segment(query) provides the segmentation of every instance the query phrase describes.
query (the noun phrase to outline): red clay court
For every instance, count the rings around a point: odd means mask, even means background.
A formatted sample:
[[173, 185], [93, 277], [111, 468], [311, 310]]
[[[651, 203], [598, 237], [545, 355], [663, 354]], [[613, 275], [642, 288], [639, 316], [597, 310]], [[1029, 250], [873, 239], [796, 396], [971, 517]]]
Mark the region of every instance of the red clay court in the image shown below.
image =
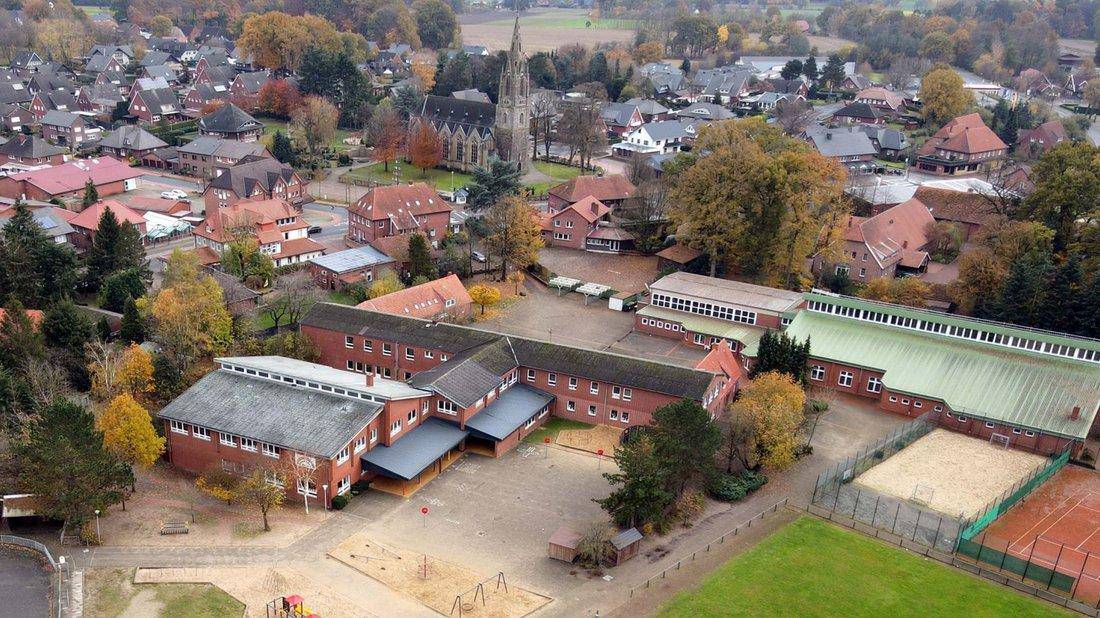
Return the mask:
[[991, 548], [1001, 549], [1006, 546], [1009, 554], [1078, 579], [1072, 595], [1083, 602], [1095, 605], [1100, 602], [1100, 472], [1074, 466], [1066, 466], [990, 525], [985, 532], [974, 539]]

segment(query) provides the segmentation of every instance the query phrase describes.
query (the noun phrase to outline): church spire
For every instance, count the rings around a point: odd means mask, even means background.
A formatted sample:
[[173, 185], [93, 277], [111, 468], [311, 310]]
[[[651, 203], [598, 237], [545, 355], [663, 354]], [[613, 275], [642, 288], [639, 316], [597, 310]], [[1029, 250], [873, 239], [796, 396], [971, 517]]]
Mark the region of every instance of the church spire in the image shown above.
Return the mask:
[[510, 56], [513, 59], [517, 57], [522, 53], [519, 26], [519, 15], [517, 14], [514, 25], [514, 29], [511, 43]]

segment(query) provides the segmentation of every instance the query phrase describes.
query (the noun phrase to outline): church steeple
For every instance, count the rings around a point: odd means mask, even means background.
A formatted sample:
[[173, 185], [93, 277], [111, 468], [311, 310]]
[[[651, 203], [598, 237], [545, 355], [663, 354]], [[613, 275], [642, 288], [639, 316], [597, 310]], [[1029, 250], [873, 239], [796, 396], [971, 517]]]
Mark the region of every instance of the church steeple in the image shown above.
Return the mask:
[[496, 118], [494, 136], [498, 151], [504, 159], [517, 162], [522, 173], [527, 172], [530, 166], [530, 155], [528, 138], [529, 130], [529, 77], [527, 59], [523, 53], [519, 25], [519, 18], [517, 14], [508, 59], [502, 69], [496, 109]]

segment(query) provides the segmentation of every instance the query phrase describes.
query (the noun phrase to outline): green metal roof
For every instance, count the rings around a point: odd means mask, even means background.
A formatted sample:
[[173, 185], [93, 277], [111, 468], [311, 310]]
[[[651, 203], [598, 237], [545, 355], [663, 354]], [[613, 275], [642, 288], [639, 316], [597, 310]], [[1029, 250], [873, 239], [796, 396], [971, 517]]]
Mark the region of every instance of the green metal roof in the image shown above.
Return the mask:
[[1100, 350], [1100, 340], [1074, 336], [1050, 331], [1020, 327], [1002, 323], [965, 317], [898, 305], [873, 301], [853, 297], [811, 292], [805, 295], [806, 302], [813, 301], [883, 313], [978, 330], [1015, 337], [1085, 349]]
[[[966, 415], [1079, 439], [1087, 435], [1100, 403], [1100, 365], [1013, 350], [929, 333], [924, 333], [809, 311], [801, 311], [785, 331], [799, 340], [810, 337], [812, 357], [885, 372], [882, 382], [891, 390], [944, 401], [952, 410]], [[1080, 406], [1080, 417], [1075, 421], [1068, 418], [1074, 406]]]
[[680, 323], [687, 331], [700, 333], [711, 336], [738, 341], [746, 347], [755, 348], [766, 329], [760, 327], [728, 321], [716, 318], [696, 315], [690, 313], [672, 310], [651, 305], [647, 305], [637, 311], [638, 314], [647, 317], [666, 320]]

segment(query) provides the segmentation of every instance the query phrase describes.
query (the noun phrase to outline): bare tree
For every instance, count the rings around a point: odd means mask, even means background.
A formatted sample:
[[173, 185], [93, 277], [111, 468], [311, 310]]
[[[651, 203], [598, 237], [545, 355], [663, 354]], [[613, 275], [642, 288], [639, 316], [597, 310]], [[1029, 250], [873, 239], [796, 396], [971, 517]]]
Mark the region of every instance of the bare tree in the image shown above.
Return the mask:
[[296, 484], [297, 491], [302, 494], [306, 513], [309, 513], [309, 495], [311, 490], [316, 495], [316, 487], [313, 483], [317, 473], [317, 462], [314, 457], [300, 453], [293, 453], [291, 457], [283, 461], [283, 476], [288, 480], [293, 480]]
[[660, 233], [667, 221], [667, 206], [670, 187], [664, 178], [654, 178], [640, 182], [635, 196], [629, 200], [618, 210], [618, 214], [624, 221], [624, 227], [628, 227], [635, 236], [637, 248], [642, 251], [655, 250], [660, 244]]
[[605, 144], [607, 140], [605, 132], [601, 129], [602, 125], [600, 113], [601, 106], [598, 100], [587, 98], [580, 101], [572, 102], [564, 111], [558, 125], [558, 136], [569, 148], [569, 159], [571, 163], [574, 156], [578, 157], [580, 166], [587, 169], [590, 165], [593, 154]]
[[533, 138], [533, 159], [537, 159], [540, 135], [544, 146], [544, 156], [548, 158], [553, 139], [554, 119], [557, 115], [557, 106], [551, 94], [546, 92], [539, 92], [533, 96], [530, 110]]
[[67, 372], [60, 363], [33, 357], [27, 360], [25, 373], [26, 379], [37, 408], [45, 408], [57, 399], [69, 396], [73, 392]]
[[799, 135], [811, 124], [815, 117], [815, 113], [812, 107], [804, 101], [799, 99], [786, 99], [778, 102], [773, 112], [774, 118], [787, 135]]
[[118, 373], [123, 363], [123, 354], [119, 348], [99, 339], [95, 339], [87, 344], [85, 349], [90, 360], [89, 367], [92, 374], [92, 391], [95, 396], [105, 401], [115, 397], [120, 387], [118, 383]]
[[282, 323], [283, 318], [287, 318], [287, 324], [296, 324], [303, 315], [315, 304], [322, 299], [322, 295], [307, 271], [299, 271], [278, 278], [262, 310], [270, 315], [275, 326], [279, 327]]
[[914, 78], [923, 74], [932, 68], [932, 63], [926, 59], [914, 57], [898, 57], [890, 66], [885, 75], [886, 84], [896, 89], [903, 89], [907, 88]]

